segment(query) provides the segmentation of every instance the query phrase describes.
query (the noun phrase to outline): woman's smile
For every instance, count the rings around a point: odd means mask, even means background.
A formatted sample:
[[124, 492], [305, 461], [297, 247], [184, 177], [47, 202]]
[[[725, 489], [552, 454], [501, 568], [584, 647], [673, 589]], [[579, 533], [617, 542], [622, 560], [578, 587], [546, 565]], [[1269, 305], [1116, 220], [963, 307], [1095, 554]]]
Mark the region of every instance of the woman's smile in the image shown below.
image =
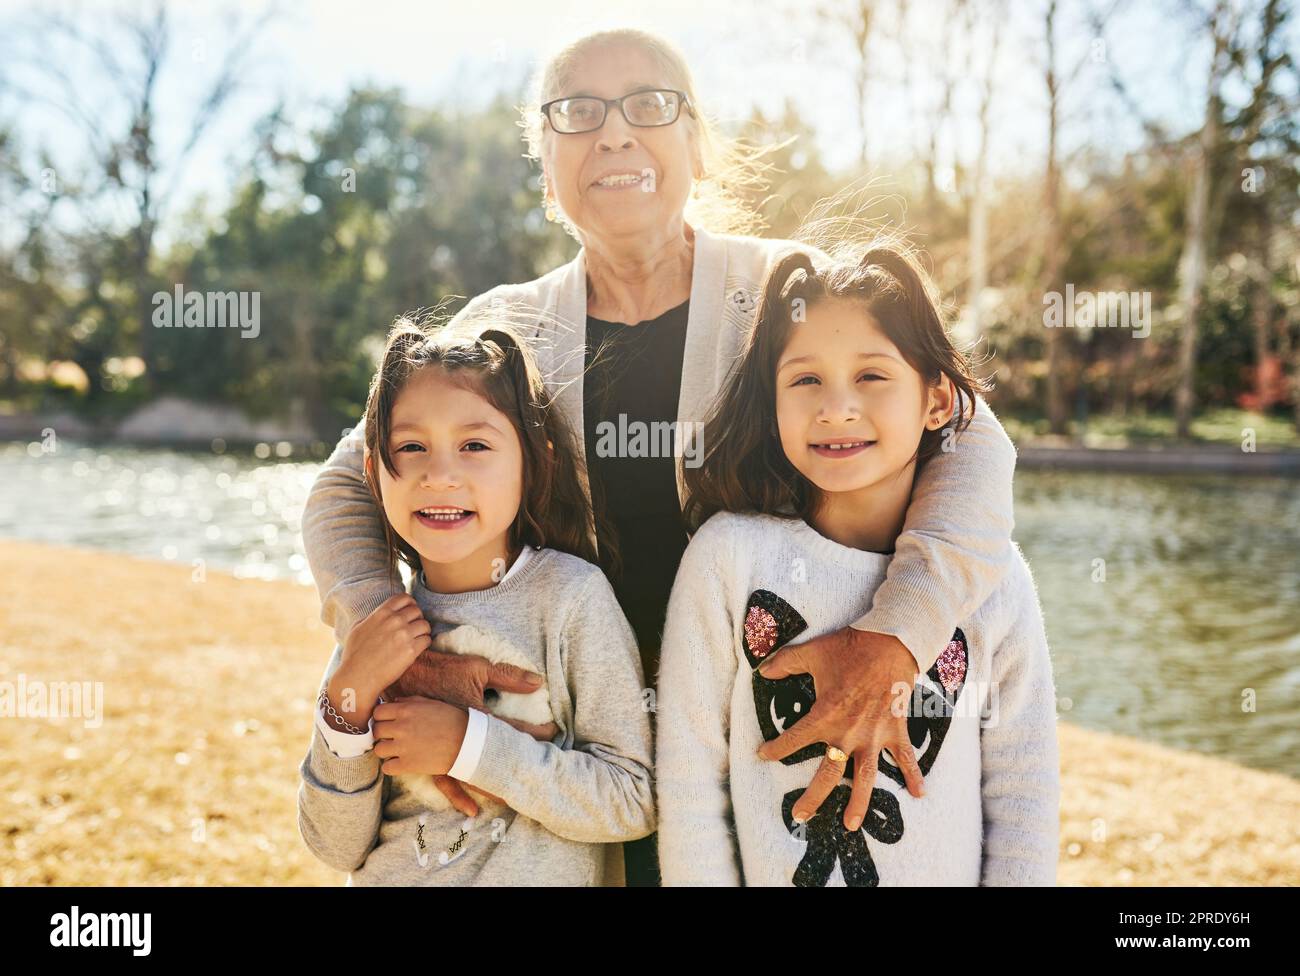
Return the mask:
[[640, 171], [620, 171], [607, 174], [592, 183], [591, 190], [617, 191], [636, 188], [645, 192], [651, 192], [645, 187], [654, 185], [654, 171], [648, 168]]

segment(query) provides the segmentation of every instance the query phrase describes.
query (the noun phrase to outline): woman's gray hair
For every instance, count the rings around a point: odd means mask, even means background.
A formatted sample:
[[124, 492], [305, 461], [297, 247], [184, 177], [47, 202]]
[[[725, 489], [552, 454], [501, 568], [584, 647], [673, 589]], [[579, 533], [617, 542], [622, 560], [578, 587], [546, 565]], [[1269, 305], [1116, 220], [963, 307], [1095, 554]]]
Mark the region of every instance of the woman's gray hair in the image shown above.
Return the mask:
[[[750, 200], [767, 190], [770, 165], [762, 158], [782, 145], [756, 147], [721, 133], [716, 122], [707, 116], [701, 107], [687, 62], [678, 48], [665, 39], [643, 30], [627, 28], [595, 32], [571, 42], [547, 60], [534, 78], [526, 104], [520, 108], [528, 158], [540, 162], [547, 125], [539, 107], [547, 101], [562, 96], [576, 66], [587, 52], [609, 44], [631, 44], [646, 52], [662, 69], [666, 82], [685, 92], [696, 110], [696, 119], [684, 112], [679, 120], [694, 125], [704, 171], [686, 208], [687, 223], [713, 233], [758, 234], [766, 223]], [[579, 238], [575, 228], [562, 213], [558, 216], [571, 236]]]

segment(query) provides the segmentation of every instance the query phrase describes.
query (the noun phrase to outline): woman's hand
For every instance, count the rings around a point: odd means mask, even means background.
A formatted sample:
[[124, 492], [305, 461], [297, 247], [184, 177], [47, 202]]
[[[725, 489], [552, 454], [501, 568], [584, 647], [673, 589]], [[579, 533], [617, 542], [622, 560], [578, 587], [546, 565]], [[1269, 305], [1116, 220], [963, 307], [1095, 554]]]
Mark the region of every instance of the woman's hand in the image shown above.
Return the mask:
[[468, 724], [468, 712], [463, 708], [427, 698], [408, 698], [378, 705], [374, 710], [374, 754], [384, 760], [380, 770], [387, 775], [424, 774], [437, 777], [446, 775], [454, 764], [461, 747]]
[[402, 698], [419, 696], [436, 699], [465, 708], [486, 710], [485, 693], [489, 687], [503, 692], [528, 694], [537, 690], [543, 682], [540, 675], [509, 664], [495, 664], [478, 655], [462, 655], [429, 649], [417, 655], [414, 661], [398, 676], [382, 687], [385, 699], [391, 701]]
[[[908, 704], [918, 672], [914, 657], [896, 637], [846, 628], [804, 643], [784, 646], [758, 668], [763, 677], [775, 679], [801, 673], [811, 674], [817, 697], [807, 715], [757, 751], [761, 759], [780, 760], [813, 743], [835, 745], [855, 760], [854, 783], [844, 817], [845, 828], [856, 831], [867, 813], [877, 773], [880, 750], [887, 747], [903, 775], [912, 796], [923, 796], [923, 780], [907, 731]], [[846, 764], [826, 757], [792, 811], [795, 820], [809, 820], [841, 780]]]
[[[429, 649], [420, 654], [407, 670], [382, 693], [387, 701], [405, 698], [425, 697], [486, 712], [485, 693], [487, 689], [524, 694], [535, 692], [542, 682], [542, 676], [508, 664], [495, 664], [478, 655], [461, 655]], [[478, 805], [459, 780], [445, 775], [436, 775], [433, 781], [454, 808], [470, 818], [478, 815]], [[536, 725], [519, 720], [501, 719], [540, 741], [551, 741], [559, 731], [555, 722]]]

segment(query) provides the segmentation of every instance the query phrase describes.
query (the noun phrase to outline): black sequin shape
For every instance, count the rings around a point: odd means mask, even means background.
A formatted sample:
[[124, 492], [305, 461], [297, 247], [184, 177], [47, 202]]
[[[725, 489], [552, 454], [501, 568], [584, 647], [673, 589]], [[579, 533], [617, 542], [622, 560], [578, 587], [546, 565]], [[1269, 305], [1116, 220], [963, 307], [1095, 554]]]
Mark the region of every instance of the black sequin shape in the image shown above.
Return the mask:
[[[908, 733], [922, 776], [927, 775], [934, 764], [951, 725], [957, 701], [967, 678], [969, 666], [969, 655], [967, 639], [959, 627], [949, 643], [959, 645], [950, 652], [945, 648], [944, 654], [950, 655], [946, 662], [942, 657], [917, 681], [908, 705]], [[905, 785], [905, 779], [900, 769], [882, 752], [878, 765], [879, 771], [901, 785]], [[945, 664], [959, 672], [960, 677], [950, 692], [941, 681], [941, 667]]]
[[[756, 667], [807, 628], [806, 622], [798, 612], [779, 596], [767, 590], [756, 590], [748, 597], [746, 608], [746, 622], [755, 608], [770, 613], [776, 624], [775, 643], [770, 649], [752, 646], [747, 632], [741, 638], [746, 657], [753, 671], [752, 680], [756, 712], [763, 737], [767, 742], [774, 739], [805, 715], [815, 699], [814, 684], [811, 674], [799, 674], [779, 679], [768, 679], [759, 674]], [[813, 744], [779, 761], [786, 765], [794, 765], [821, 754], [825, 750]]]
[[[874, 787], [867, 815], [858, 831], [844, 828], [843, 817], [851, 795], [851, 788], [845, 784], [834, 788], [817, 813], [802, 826], [807, 847], [792, 877], [793, 885], [800, 887], [825, 887], [838, 860], [847, 887], [876, 887], [879, 882], [879, 876], [864, 835], [886, 844], [897, 843], [903, 836], [904, 826], [897, 798], [887, 790]], [[804, 791], [792, 790], [783, 797], [782, 814], [787, 830], [794, 832], [797, 826], [792, 815], [793, 806]]]
[[[808, 847], [792, 880], [798, 886], [824, 886], [838, 859], [848, 886], [876, 886], [879, 878], [866, 843], [866, 834], [883, 843], [897, 843], [904, 831], [898, 798], [887, 790], [873, 788], [870, 809], [859, 831], [847, 831], [843, 826], [843, 813], [851, 794], [850, 785], [837, 785], [815, 816], [805, 825]], [[764, 630], [757, 648], [750, 647], [750, 632], [742, 634], [742, 646], [751, 668], [756, 715], [764, 741], [772, 741], [808, 714], [817, 698], [812, 675], [798, 674], [779, 679], [764, 678], [756, 667], [808, 627], [805, 620], [786, 601], [771, 591], [755, 590], [746, 603], [746, 622], [755, 607], [770, 613], [777, 627], [774, 635]], [[958, 627], [950, 643], [928, 671], [917, 680], [908, 703], [908, 733], [922, 776], [930, 773], [949, 730], [958, 700], [969, 673], [969, 650], [965, 634]], [[826, 743], [814, 743], [779, 761], [788, 766], [824, 757]], [[904, 775], [883, 750], [877, 769], [899, 785], [905, 785]], [[788, 830], [795, 829], [791, 809], [804, 789], [785, 794], [782, 815]], [[854, 759], [849, 758], [843, 777], [850, 782], [854, 776]], [[940, 676], [946, 671], [953, 686], [947, 689]], [[766, 638], [775, 638], [771, 648], [766, 647]]]

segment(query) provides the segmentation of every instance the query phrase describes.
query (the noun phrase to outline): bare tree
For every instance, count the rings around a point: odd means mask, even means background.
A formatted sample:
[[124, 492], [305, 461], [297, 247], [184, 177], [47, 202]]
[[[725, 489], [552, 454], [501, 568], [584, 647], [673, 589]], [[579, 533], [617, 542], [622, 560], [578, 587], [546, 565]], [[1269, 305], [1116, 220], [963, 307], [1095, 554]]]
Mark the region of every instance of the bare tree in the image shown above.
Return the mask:
[[[75, 126], [84, 141], [85, 180], [76, 200], [84, 228], [115, 237], [112, 221], [97, 219], [96, 204], [111, 197], [114, 215], [125, 209], [125, 271], [135, 292], [134, 313], [138, 330], [138, 351], [146, 366], [145, 387], [151, 388], [153, 330], [148, 327], [154, 289], [151, 280], [156, 234], [201, 140], [240, 87], [258, 35], [277, 12], [272, 5], [242, 26], [235, 23], [215, 71], [198, 102], [188, 111], [189, 121], [179, 149], [167, 159], [160, 148], [157, 100], [163, 71], [180, 41], [161, 0], [148, 12], [115, 13], [110, 32], [79, 23], [58, 12], [37, 17], [26, 34], [27, 51], [5, 56], [10, 68], [1, 84], [8, 90], [58, 112]], [[102, 85], [89, 92], [48, 52], [66, 47], [87, 57]], [[36, 82], [27, 85], [13, 79], [12, 67], [28, 68]], [[92, 98], [107, 91], [121, 111], [106, 110]], [[206, 58], [206, 39], [198, 39], [191, 53], [195, 62]], [[90, 281], [103, 283], [103, 270], [87, 273]], [[116, 130], [109, 127], [118, 116], [124, 120]]]
[[843, 30], [852, 44], [852, 71], [856, 108], [860, 131], [860, 167], [865, 172], [869, 165], [868, 142], [869, 87], [871, 78], [871, 63], [870, 56], [873, 37], [876, 31], [878, 6], [877, 0], [851, 0], [849, 4], [832, 3], [818, 9], [818, 15], [825, 24], [834, 30]]
[[[1066, 260], [1066, 242], [1064, 236], [1062, 197], [1062, 175], [1065, 163], [1061, 155], [1061, 134], [1064, 117], [1064, 97], [1093, 58], [1090, 51], [1082, 53], [1068, 70], [1061, 65], [1061, 41], [1058, 21], [1059, 5], [1057, 0], [1048, 0], [1044, 10], [1044, 56], [1042, 67], [1047, 110], [1047, 146], [1044, 168], [1041, 283], [1044, 291], [1058, 289]], [[1058, 328], [1049, 328], [1045, 331], [1047, 404], [1050, 429], [1053, 434], [1067, 433], [1067, 414], [1063, 383], [1061, 379], [1064, 337]], [[1097, 43], [1106, 22], [1116, 9], [1117, 0], [1106, 11], [1090, 11], [1093, 30], [1091, 42]]]
[[1222, 86], [1228, 71], [1232, 44], [1231, 35], [1237, 31], [1237, 12], [1229, 0], [1216, 0], [1208, 25], [1213, 45], [1207, 81], [1202, 125], [1193, 145], [1191, 164], [1191, 184], [1187, 200], [1184, 246], [1180, 260], [1178, 297], [1183, 316], [1178, 357], [1178, 383], [1175, 394], [1176, 432], [1182, 438], [1190, 437], [1190, 425], [1193, 406], [1198, 319], [1206, 273], [1209, 231], [1208, 220], [1212, 175], [1212, 160], [1218, 145], [1222, 113]]
[[[908, 111], [912, 158], [924, 168], [923, 204], [924, 224], [933, 229], [943, 215], [939, 193], [963, 190], [957, 183], [956, 145], [951, 147], [954, 176], [952, 183], [939, 177], [946, 139], [955, 144], [957, 106], [963, 87], [973, 76], [976, 50], [984, 39], [975, 37], [980, 7], [965, 0], [896, 0], [893, 24], [888, 33], [898, 51], [901, 68], [899, 86]], [[991, 5], [994, 20], [1005, 20], [1004, 0], [995, 0]], [[969, 203], [969, 193], [962, 191], [965, 202]]]
[[[1045, 163], [1044, 184], [1044, 232], [1042, 270], [1044, 291], [1058, 288], [1065, 260], [1061, 208], [1061, 173], [1059, 150], [1060, 107], [1063, 83], [1058, 64], [1057, 0], [1048, 0], [1045, 10], [1044, 27], [1045, 47], [1044, 78], [1047, 101], [1048, 140]], [[1053, 434], [1066, 434], [1067, 417], [1061, 375], [1061, 349], [1064, 337], [1058, 328], [1045, 329], [1047, 404], [1050, 429]]]
[[990, 36], [987, 57], [980, 85], [980, 97], [978, 117], [979, 139], [971, 180], [971, 196], [969, 219], [970, 278], [968, 295], [969, 319], [974, 334], [979, 335], [982, 324], [982, 298], [988, 282], [988, 196], [987, 177], [991, 106], [993, 102], [995, 76], [1006, 11], [1005, 0], [996, 0], [989, 7]]
[[[1280, 112], [1295, 111], [1295, 105], [1279, 97], [1273, 87], [1278, 73], [1292, 62], [1281, 43], [1281, 27], [1290, 13], [1286, 0], [1262, 0], [1256, 3], [1217, 0], [1207, 9], [1190, 0], [1183, 7], [1192, 14], [1196, 35], [1209, 39], [1209, 58], [1200, 127], [1185, 139], [1171, 139], [1162, 126], [1146, 118], [1116, 71], [1112, 73], [1112, 84], [1155, 144], [1183, 150], [1188, 155], [1189, 183], [1185, 206], [1184, 238], [1178, 273], [1178, 300], [1182, 314], [1175, 395], [1176, 430], [1179, 437], [1189, 438], [1195, 403], [1195, 382], [1199, 323], [1209, 266], [1217, 252], [1220, 226], [1227, 199], [1239, 171], [1236, 165], [1239, 156], [1247, 156], [1266, 124]], [[1246, 91], [1237, 111], [1231, 111], [1225, 92]], [[1250, 58], [1249, 47], [1255, 47], [1257, 58]], [[1244, 28], [1253, 22], [1253, 32]]]

